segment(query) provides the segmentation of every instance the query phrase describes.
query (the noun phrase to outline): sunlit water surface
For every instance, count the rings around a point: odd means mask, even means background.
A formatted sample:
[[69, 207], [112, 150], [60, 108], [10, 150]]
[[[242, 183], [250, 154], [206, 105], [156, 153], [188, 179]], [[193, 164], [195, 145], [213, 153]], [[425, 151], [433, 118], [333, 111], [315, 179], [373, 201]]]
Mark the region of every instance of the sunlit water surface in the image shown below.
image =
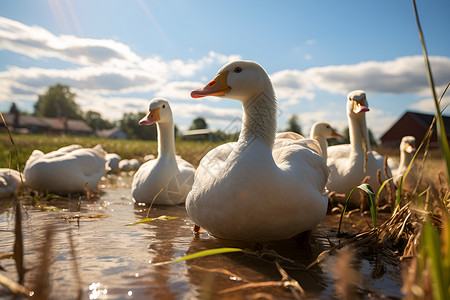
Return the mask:
[[[221, 291], [247, 284], [281, 280], [281, 276], [271, 257], [260, 258], [248, 254], [232, 253], [206, 257], [154, 267], [154, 263], [170, 260], [203, 250], [224, 247], [236, 247], [260, 250], [261, 245], [220, 240], [210, 236], [204, 232], [197, 235], [193, 234], [193, 224], [187, 215], [183, 206], [170, 207], [153, 206], [148, 217], [170, 216], [178, 219], [159, 220], [127, 226], [146, 217], [148, 208], [137, 205], [131, 201], [129, 178], [124, 178], [116, 185], [107, 184], [103, 186], [103, 193], [98, 199], [88, 200], [68, 199], [52, 200], [46, 203], [55, 209], [42, 209], [25, 204], [23, 223], [26, 274], [25, 285], [33, 289], [37, 281], [43, 248], [51, 254], [52, 262], [49, 266], [49, 290], [51, 299], [77, 299], [81, 287], [82, 299], [293, 299], [293, 294], [286, 288], [273, 286], [243, 289], [225, 293]], [[283, 257], [293, 260], [293, 264], [285, 262], [281, 265], [292, 278], [296, 279], [306, 292], [306, 298], [336, 299], [335, 280], [332, 271], [336, 256], [332, 256], [312, 269], [304, 270], [320, 253], [330, 247], [330, 242], [337, 243], [336, 232], [338, 216], [331, 215], [314, 231], [311, 246], [303, 246], [292, 240], [275, 242], [263, 246], [268, 249], [274, 250]], [[375, 275], [376, 261], [372, 259], [360, 259], [354, 266], [361, 275], [358, 291], [362, 298], [401, 298], [401, 269], [394, 263], [382, 262], [384, 271]], [[14, 217], [11, 199], [3, 199], [0, 208], [0, 254], [12, 251], [14, 242]], [[17, 280], [14, 259], [0, 260], [0, 265], [6, 270], [2, 273], [13, 280]], [[0, 297], [6, 299], [17, 299], [0, 286]], [[46, 241], [45, 232], [50, 225], [54, 228], [51, 241]], [[70, 239], [72, 239], [76, 251], [71, 251]]]

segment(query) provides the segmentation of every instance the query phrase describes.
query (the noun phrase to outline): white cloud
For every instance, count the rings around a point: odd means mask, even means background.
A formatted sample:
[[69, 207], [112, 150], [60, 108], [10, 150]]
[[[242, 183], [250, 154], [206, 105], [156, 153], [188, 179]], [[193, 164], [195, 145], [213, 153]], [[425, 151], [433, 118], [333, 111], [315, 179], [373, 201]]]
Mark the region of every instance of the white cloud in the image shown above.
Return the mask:
[[[345, 94], [352, 90], [361, 89], [374, 93], [391, 93], [395, 94], [399, 93], [420, 94], [427, 93], [428, 85], [426, 77], [424, 61], [422, 56], [409, 56], [407, 57], [401, 57], [394, 60], [383, 62], [372, 61], [359, 63], [354, 65], [346, 65], [312, 68], [305, 71], [306, 77], [310, 79], [317, 88], [334, 93]], [[441, 86], [445, 85], [450, 77], [450, 57], [431, 57], [430, 59], [436, 85]]]
[[190, 93], [192, 90], [202, 86], [202, 83], [198, 82], [184, 81], [172, 81], [174, 82], [169, 82], [159, 89], [155, 94], [156, 97], [161, 97], [169, 99], [184, 100], [190, 99]]
[[56, 58], [66, 61], [82, 65], [101, 65], [105, 64], [120, 65], [126, 65], [140, 61], [139, 56], [132, 52], [127, 45], [112, 40], [81, 38], [69, 35], [56, 36], [42, 27], [34, 26], [28, 26], [22, 23], [2, 17], [0, 17], [0, 49], [4, 49], [24, 55], [34, 59], [38, 59], [43, 57]]
[[67, 85], [74, 88], [95, 91], [99, 93], [122, 93], [134, 91], [146, 91], [155, 90], [165, 82], [164, 79], [151, 73], [135, 69], [119, 69], [107, 67], [100, 68], [90, 67], [63, 70], [57, 69], [31, 68], [26, 69], [17, 67], [12, 67], [5, 71], [0, 73], [0, 78], [8, 78], [12, 80], [16, 83], [37, 90], [59, 83]]
[[[410, 108], [427, 112], [432, 113], [434, 114], [436, 110], [435, 107], [435, 103], [432, 97], [426, 98], [419, 101], [410, 105]], [[444, 90], [445, 89], [441, 88], [436, 90], [437, 96], [438, 96], [438, 100], [441, 99], [441, 101], [439, 105], [440, 106], [441, 110], [445, 108], [450, 105], [450, 93], [449, 89], [442, 97]], [[445, 114], [449, 114], [449, 112], [448, 107], [444, 112]]]
[[[434, 99], [430, 98], [426, 98], [426, 99], [421, 100], [411, 105], [410, 108], [418, 110], [427, 112], [435, 114], [434, 113], [436, 112]], [[444, 97], [440, 103], [440, 106], [441, 110], [446, 107], [450, 105], [450, 97]], [[444, 114], [449, 114], [449, 112], [448, 107], [444, 112]]]
[[[320, 110], [311, 112], [298, 113], [298, 118], [302, 125], [304, 135], [308, 135], [312, 126], [315, 122], [328, 122], [338, 133], [342, 134], [347, 126], [348, 128], [348, 120], [346, 114], [336, 114], [336, 111], [331, 109], [330, 107], [325, 107]], [[377, 137], [381, 136], [397, 119], [397, 117], [392, 115], [388, 112], [378, 109], [373, 108], [371, 107], [369, 112], [366, 113], [366, 120], [368, 127], [374, 134]]]
[[291, 104], [296, 104], [301, 99], [313, 100], [315, 96], [313, 92], [314, 87], [312, 83], [306, 76], [305, 71], [293, 70], [284, 70], [282, 71], [276, 72], [270, 75], [278, 99], [283, 99], [287, 100]]
[[77, 98], [76, 102], [81, 106], [84, 111], [93, 110], [101, 113], [102, 117], [109, 120], [117, 120], [121, 119], [124, 113], [131, 112], [135, 113], [138, 112], [144, 112], [148, 109], [148, 105], [150, 101], [150, 99], [134, 97], [128, 97], [124, 96], [118, 97], [108, 97], [76, 89], [72, 90], [77, 94]]
[[393, 115], [388, 111], [384, 111], [380, 109], [376, 109], [370, 106], [370, 111], [366, 113], [367, 126], [373, 133], [376, 137], [380, 137], [387, 130], [397, 121], [398, 117]]
[[[412, 56], [410, 57], [401, 57], [391, 61], [381, 62], [364, 62], [352, 65], [329, 66], [312, 68], [305, 70], [283, 70], [271, 74], [271, 78], [274, 85], [277, 96], [280, 101], [280, 107], [285, 108], [299, 103], [303, 100], [314, 100], [318, 90], [326, 91], [332, 94], [337, 94], [346, 95], [349, 91], [357, 89], [362, 89], [369, 93], [425, 95], [430, 93], [425, 73], [425, 68], [422, 56]], [[430, 57], [432, 68], [436, 84], [441, 90], [447, 83], [448, 78], [450, 78], [450, 57]]]
[[[195, 60], [165, 60], [159, 56], [140, 57], [125, 44], [111, 40], [82, 38], [66, 35], [56, 35], [41, 27], [27, 25], [0, 16], [0, 50], [8, 50], [42, 62], [42, 58], [55, 58], [75, 65], [64, 69], [29, 67], [31, 68], [10, 67], [0, 73], [0, 102], [26, 102], [37, 101], [37, 94], [42, 94], [49, 86], [60, 83], [69, 85], [77, 94], [77, 101], [84, 110], [92, 109], [100, 112], [108, 119], [119, 119], [124, 112], [146, 109], [149, 100], [154, 97], [163, 97], [175, 102], [174, 107], [182, 118], [192, 118], [200, 115], [206, 118], [209, 122], [224, 125], [242, 114], [241, 109], [222, 108], [218, 98], [205, 98], [201, 104], [192, 102], [180, 103], [179, 100], [190, 100], [189, 94], [191, 90], [202, 86], [214, 77], [215, 72], [224, 64], [232, 60], [240, 59], [240, 55], [225, 55], [211, 51], [205, 56]], [[416, 97], [430, 95], [422, 56], [410, 56], [382, 62], [370, 61], [356, 64], [319, 67], [302, 70], [280, 70], [270, 75], [279, 101], [279, 107], [283, 112], [298, 113], [299, 104], [306, 100], [310, 103], [317, 98], [318, 92], [326, 92], [330, 94], [346, 95], [350, 90], [363, 89], [372, 94], [408, 94]], [[320, 111], [299, 114], [303, 126], [311, 126], [315, 120], [333, 120], [332, 125], [339, 129], [346, 127], [345, 115], [338, 118], [332, 107], [320, 108]], [[441, 91], [450, 77], [450, 57], [431, 57], [432, 69], [436, 84]], [[376, 132], [380, 132], [385, 124], [391, 124], [393, 116], [372, 110], [368, 115], [369, 126]], [[411, 108], [429, 111], [433, 111], [432, 101], [425, 99], [411, 105]], [[317, 41], [309, 40], [305, 45], [312, 45]], [[450, 102], [447, 98], [443, 101]]]

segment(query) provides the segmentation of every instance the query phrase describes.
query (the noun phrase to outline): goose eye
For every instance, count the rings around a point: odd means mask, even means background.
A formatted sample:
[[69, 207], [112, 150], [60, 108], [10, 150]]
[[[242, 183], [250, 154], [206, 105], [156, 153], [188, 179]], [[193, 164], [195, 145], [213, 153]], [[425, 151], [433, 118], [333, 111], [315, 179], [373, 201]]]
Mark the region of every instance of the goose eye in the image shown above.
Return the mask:
[[165, 105], [163, 105], [162, 108], [165, 108]]
[[326, 128], [330, 129], [330, 126], [326, 126]]
[[236, 67], [234, 70], [235, 73], [239, 73], [242, 72], [242, 68], [240, 67]]

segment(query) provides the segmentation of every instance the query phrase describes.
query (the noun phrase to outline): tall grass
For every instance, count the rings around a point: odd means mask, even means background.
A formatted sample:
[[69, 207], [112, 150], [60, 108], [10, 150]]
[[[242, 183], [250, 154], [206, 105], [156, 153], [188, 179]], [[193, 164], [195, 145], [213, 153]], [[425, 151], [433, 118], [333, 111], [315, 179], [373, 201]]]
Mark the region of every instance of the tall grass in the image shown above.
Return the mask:
[[[440, 235], [430, 220], [425, 223], [422, 229], [422, 237], [419, 262], [416, 264], [420, 266], [416, 269], [416, 281], [413, 285], [423, 293], [426, 292], [426, 284], [427, 278], [423, 279], [423, 277], [429, 277], [431, 280], [431, 291], [429, 291], [434, 299], [450, 299], [450, 231], [449, 212], [446, 203], [449, 199], [450, 171], [450, 151], [444, 125], [439, 101], [436, 93], [435, 86], [429, 61], [424, 38], [422, 31], [417, 8], [416, 1], [412, 0], [419, 36], [421, 42], [425, 63], [428, 82], [430, 87], [435, 105], [437, 134], [443, 159], [445, 160], [447, 174], [446, 179], [447, 184], [446, 191], [442, 196], [438, 204], [443, 212], [441, 217], [442, 221], [443, 230]], [[430, 275], [428, 276], [421, 275], [425, 273]]]
[[447, 177], [447, 183], [450, 184], [450, 150], [448, 142], [444, 124], [440, 107], [436, 91], [429, 60], [424, 37], [422, 31], [418, 13], [416, 4], [416, 0], [412, 0], [414, 9], [415, 16], [422, 48], [425, 62], [427, 78], [431, 91], [435, 105], [437, 125], [437, 134], [439, 142], [443, 157], [446, 163]]

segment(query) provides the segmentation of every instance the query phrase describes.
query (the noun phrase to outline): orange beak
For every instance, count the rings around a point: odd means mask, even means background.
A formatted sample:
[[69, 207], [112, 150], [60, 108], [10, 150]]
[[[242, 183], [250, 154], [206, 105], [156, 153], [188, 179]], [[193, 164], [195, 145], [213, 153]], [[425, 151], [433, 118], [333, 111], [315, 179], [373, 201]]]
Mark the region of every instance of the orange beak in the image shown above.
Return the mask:
[[145, 117], [140, 120], [138, 124], [141, 125], [151, 125], [155, 123], [160, 120], [159, 113], [159, 109], [160, 109], [159, 107], [153, 110], [149, 110], [149, 111]]
[[339, 134], [332, 128], [331, 127], [332, 133], [332, 135], [330, 136], [338, 138], [343, 138], [343, 136]]
[[406, 146], [405, 151], [408, 153], [414, 153], [416, 150], [417, 149], [408, 143], [406, 143]]
[[196, 89], [191, 92], [191, 97], [194, 98], [201, 98], [207, 96], [214, 96], [221, 97], [225, 96], [226, 93], [232, 89], [227, 85], [227, 79], [228, 71], [226, 71], [216, 76], [212, 81], [202, 88]]
[[369, 110], [369, 108], [367, 106], [363, 105], [358, 101], [354, 100], [353, 107], [353, 112], [357, 114], [364, 112], [370, 111]]

